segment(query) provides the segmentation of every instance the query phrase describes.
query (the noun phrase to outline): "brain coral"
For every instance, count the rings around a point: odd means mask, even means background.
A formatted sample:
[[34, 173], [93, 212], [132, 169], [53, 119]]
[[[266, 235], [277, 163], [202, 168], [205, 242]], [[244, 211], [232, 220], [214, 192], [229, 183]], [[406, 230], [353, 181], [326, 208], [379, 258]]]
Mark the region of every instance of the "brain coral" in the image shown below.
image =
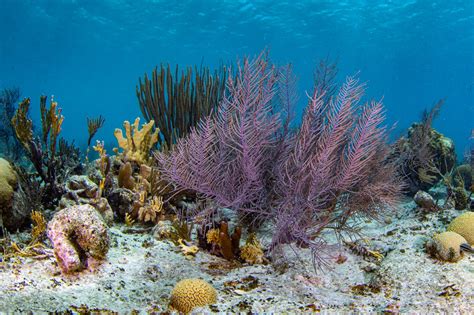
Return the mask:
[[179, 311], [187, 314], [193, 310], [193, 308], [203, 306], [210, 304], [216, 303], [217, 299], [217, 292], [210, 284], [203, 280], [199, 279], [184, 279], [177, 283], [174, 288], [171, 294], [171, 299], [170, 303], [171, 307]]
[[52, 219], [48, 224], [47, 234], [53, 245], [56, 258], [59, 266], [64, 273], [68, 273], [80, 270], [86, 267], [87, 259], [90, 257], [100, 260], [105, 258], [109, 248], [109, 240], [107, 227], [100, 214], [90, 205], [85, 204], [66, 208], [56, 213]]
[[0, 205], [3, 207], [11, 207], [11, 203], [14, 191], [17, 185], [17, 176], [15, 172], [8, 161], [0, 157]]
[[429, 241], [426, 246], [427, 251], [433, 256], [442, 260], [446, 261], [455, 262], [459, 260], [463, 257], [462, 251], [460, 249], [460, 245], [468, 242], [460, 235], [454, 232], [448, 231], [440, 234], [436, 234], [433, 238], [433, 240]]
[[462, 214], [453, 220], [448, 227], [448, 231], [452, 231], [457, 233], [466, 239], [466, 240], [470, 245], [474, 245], [474, 212], [467, 212]]

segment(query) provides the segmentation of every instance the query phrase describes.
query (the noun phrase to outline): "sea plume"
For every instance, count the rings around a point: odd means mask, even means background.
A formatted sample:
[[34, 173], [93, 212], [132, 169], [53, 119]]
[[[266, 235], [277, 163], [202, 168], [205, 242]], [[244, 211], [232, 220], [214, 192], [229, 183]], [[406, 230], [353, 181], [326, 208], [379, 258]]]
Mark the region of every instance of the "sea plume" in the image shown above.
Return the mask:
[[239, 211], [243, 210], [260, 209], [267, 205], [266, 174], [273, 155], [276, 142], [275, 135], [280, 128], [278, 115], [273, 113], [272, 101], [276, 91], [276, 72], [269, 64], [265, 56], [262, 55], [254, 60], [245, 59], [238, 67], [235, 79], [230, 75], [227, 81], [227, 91], [217, 113], [202, 120], [196, 128], [192, 130], [188, 137], [180, 140], [170, 154], [161, 153], [157, 156], [163, 177], [181, 188], [198, 192], [201, 196], [215, 200], [218, 205]]
[[339, 90], [334, 88], [335, 68], [331, 65], [320, 72], [324, 74], [315, 84], [299, 128], [291, 130], [290, 125], [293, 109], [297, 99], [295, 92], [295, 80], [290, 67], [278, 69], [269, 64], [265, 54], [253, 60], [246, 59], [239, 67], [235, 79], [229, 75], [227, 83], [228, 94], [224, 98], [217, 114], [205, 119], [185, 138], [180, 140], [171, 152], [157, 154], [162, 176], [182, 190], [193, 190], [202, 196], [214, 200], [218, 206], [229, 208], [260, 221], [271, 221], [274, 225], [271, 249], [276, 249], [282, 244], [295, 244], [313, 249], [315, 265], [325, 261], [320, 259], [322, 240], [320, 233], [327, 228], [332, 228], [339, 232], [351, 229], [349, 219], [362, 215], [374, 217], [395, 204], [402, 185], [395, 171], [395, 166], [387, 160], [386, 129], [383, 125], [384, 115], [382, 101], [361, 104], [365, 86], [354, 77], [348, 77]]

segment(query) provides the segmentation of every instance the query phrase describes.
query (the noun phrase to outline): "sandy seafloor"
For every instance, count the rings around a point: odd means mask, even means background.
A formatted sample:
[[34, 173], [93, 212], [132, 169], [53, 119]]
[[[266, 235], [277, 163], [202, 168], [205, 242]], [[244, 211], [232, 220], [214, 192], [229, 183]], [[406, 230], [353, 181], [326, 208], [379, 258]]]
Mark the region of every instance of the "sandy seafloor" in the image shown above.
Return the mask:
[[[88, 270], [73, 276], [62, 276], [53, 258], [47, 258], [42, 260], [24, 259], [22, 264], [3, 266], [0, 270], [0, 312], [31, 312], [35, 314], [57, 311], [78, 313], [96, 310], [124, 313], [159, 313], [168, 310], [168, 303], [171, 290], [176, 282], [184, 278], [200, 277], [208, 281], [218, 290], [218, 303], [205, 308], [195, 309], [195, 313], [309, 313], [320, 311], [324, 313], [349, 312], [422, 313], [426, 314], [443, 313], [474, 314], [474, 255], [467, 256], [458, 263], [441, 263], [429, 257], [424, 250], [424, 243], [435, 232], [444, 231], [445, 225], [462, 212], [454, 210], [445, 210], [437, 213], [423, 214], [416, 210], [414, 203], [408, 201], [401, 205], [398, 213], [386, 219], [386, 223], [364, 222], [362, 231], [370, 243], [369, 248], [378, 250], [386, 255], [381, 262], [354, 254], [346, 245], [329, 247], [335, 257], [341, 254], [348, 259], [339, 265], [334, 257], [331, 262], [333, 269], [315, 273], [311, 263], [309, 250], [299, 250], [300, 260], [292, 259], [285, 270], [276, 271], [271, 265], [242, 266], [232, 269], [227, 261], [202, 251], [198, 252], [195, 258], [187, 259], [171, 242], [155, 240], [149, 230], [119, 225], [109, 228], [112, 244], [107, 261], [93, 270]], [[328, 243], [336, 241], [328, 235]]]

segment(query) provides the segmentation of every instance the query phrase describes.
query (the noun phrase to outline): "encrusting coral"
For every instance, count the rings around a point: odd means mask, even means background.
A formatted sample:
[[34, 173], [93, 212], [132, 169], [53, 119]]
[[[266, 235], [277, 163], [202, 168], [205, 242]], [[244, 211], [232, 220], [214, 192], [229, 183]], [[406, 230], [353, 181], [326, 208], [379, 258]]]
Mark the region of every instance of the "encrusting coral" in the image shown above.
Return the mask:
[[177, 311], [187, 314], [191, 312], [194, 308], [216, 303], [217, 301], [217, 292], [210, 284], [203, 280], [199, 279], [184, 279], [177, 283], [171, 293], [170, 306]]
[[448, 231], [435, 235], [432, 240], [428, 241], [426, 245], [427, 252], [432, 255], [432, 256], [442, 260], [452, 262], [456, 262], [463, 258], [463, 253], [461, 249], [461, 245], [467, 243], [466, 239], [460, 235], [452, 231]]
[[89, 258], [93, 258], [99, 260], [104, 260], [109, 248], [109, 239], [107, 227], [100, 214], [91, 205], [79, 205], [70, 207], [57, 212], [48, 224], [47, 234], [53, 245], [56, 258], [59, 266], [63, 273], [69, 273], [77, 271], [87, 267]]
[[463, 237], [470, 245], [474, 245], [474, 212], [465, 212], [453, 220], [448, 226], [447, 230], [457, 233]]
[[264, 253], [261, 245], [254, 232], [248, 236], [248, 237], [245, 245], [241, 248], [240, 252], [240, 256], [246, 263], [253, 264], [260, 264], [264, 263], [265, 259], [264, 257]]
[[[153, 132], [154, 121], [152, 120], [145, 124], [139, 129], [140, 118], [137, 117], [132, 125], [127, 121], [124, 122], [125, 136], [124, 138], [122, 130], [117, 128], [114, 132], [114, 134], [118, 142], [119, 148], [123, 149], [122, 156], [125, 161], [133, 161], [139, 164], [147, 163], [150, 155], [150, 151], [158, 141], [158, 136], [159, 130], [157, 129]], [[118, 147], [114, 150], [118, 153]]]

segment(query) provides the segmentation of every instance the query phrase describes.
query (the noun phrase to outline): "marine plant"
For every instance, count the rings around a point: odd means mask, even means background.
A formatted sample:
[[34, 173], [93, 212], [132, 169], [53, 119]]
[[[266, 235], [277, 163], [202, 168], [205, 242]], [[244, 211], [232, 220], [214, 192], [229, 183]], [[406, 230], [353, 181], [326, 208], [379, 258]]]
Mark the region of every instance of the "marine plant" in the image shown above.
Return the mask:
[[0, 140], [4, 156], [14, 162], [18, 162], [23, 154], [23, 147], [15, 136], [15, 132], [12, 125], [11, 121], [15, 113], [16, 107], [16, 103], [20, 96], [20, 90], [17, 88], [5, 88], [0, 93]]
[[142, 114], [148, 122], [153, 120], [159, 131], [158, 145], [163, 148], [172, 146], [178, 139], [187, 135], [192, 127], [196, 126], [200, 119], [208, 115], [216, 109], [224, 93], [226, 73], [224, 67], [220, 68], [212, 74], [208, 67], [196, 68], [188, 67], [180, 73], [178, 65], [172, 72], [170, 65], [162, 65], [154, 69], [150, 79], [145, 73], [143, 81], [139, 78], [139, 83], [136, 88], [136, 92]]
[[252, 60], [246, 58], [237, 68], [237, 75], [227, 77], [227, 92], [219, 105], [216, 115], [205, 117], [187, 137], [179, 139], [172, 152], [158, 152], [157, 157], [161, 176], [181, 190], [195, 190], [199, 196], [213, 200], [218, 206], [229, 208], [245, 216], [250, 216], [254, 222], [271, 221], [274, 225], [273, 237], [270, 247], [273, 251], [283, 244], [295, 244], [312, 249], [315, 266], [322, 262], [320, 249], [323, 242], [320, 235], [323, 230], [330, 228], [339, 232], [351, 230], [350, 219], [361, 215], [374, 217], [395, 205], [402, 186], [401, 181], [396, 172], [396, 166], [388, 160], [387, 131], [382, 125], [384, 118], [382, 103], [373, 101], [360, 106], [365, 86], [359, 83], [357, 78], [351, 77], [332, 95], [328, 95], [332, 82], [316, 82], [298, 130], [289, 130], [286, 120], [291, 114], [295, 98], [290, 73], [278, 69], [270, 64], [265, 53]]
[[[79, 149], [59, 137], [61, 130], [64, 118], [61, 114], [61, 109], [57, 107], [57, 103], [52, 98], [48, 108], [46, 104], [47, 100], [47, 96], [40, 96], [41, 132], [39, 136], [33, 133], [33, 123], [29, 116], [30, 99], [26, 98], [20, 103], [12, 119], [12, 125], [15, 131], [16, 137], [23, 147], [36, 172], [33, 176], [41, 183], [41, 194], [43, 203], [46, 207], [50, 207], [56, 204], [62, 194], [62, 184], [67, 177], [71, 174], [77, 173], [81, 166]], [[28, 173], [23, 168], [22, 173]]]

